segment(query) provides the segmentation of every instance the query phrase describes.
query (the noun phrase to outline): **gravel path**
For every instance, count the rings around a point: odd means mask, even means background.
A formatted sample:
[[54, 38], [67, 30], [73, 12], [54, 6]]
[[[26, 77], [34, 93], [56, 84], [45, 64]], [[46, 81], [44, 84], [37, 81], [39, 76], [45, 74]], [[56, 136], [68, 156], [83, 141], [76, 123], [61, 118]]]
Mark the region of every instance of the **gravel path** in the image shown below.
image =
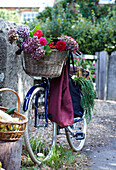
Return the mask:
[[116, 137], [115, 140], [110, 142], [108, 145], [101, 147], [100, 147], [96, 149], [89, 155], [91, 159], [91, 162], [93, 162], [93, 164], [90, 168], [90, 170], [105, 170], [103, 169], [108, 170], [116, 170]]
[[[108, 101], [96, 100], [95, 103], [95, 110], [96, 114], [94, 115], [93, 113], [92, 119], [89, 124], [87, 128], [87, 136], [85, 144], [81, 152], [81, 154], [86, 154], [88, 159], [86, 165], [83, 170], [112, 170], [116, 169], [116, 102], [112, 101]], [[57, 143], [59, 143], [65, 146], [66, 145], [68, 145], [65, 134], [60, 136], [57, 136]], [[85, 164], [84, 161], [83, 164]]]
[[87, 129], [87, 137], [85, 145], [82, 151], [81, 152], [86, 154], [88, 157], [89, 162], [88, 165], [92, 165], [88, 167], [88, 169], [93, 170], [115, 170], [116, 168], [116, 102], [112, 101], [104, 101], [96, 100], [95, 108], [97, 113], [93, 117]]

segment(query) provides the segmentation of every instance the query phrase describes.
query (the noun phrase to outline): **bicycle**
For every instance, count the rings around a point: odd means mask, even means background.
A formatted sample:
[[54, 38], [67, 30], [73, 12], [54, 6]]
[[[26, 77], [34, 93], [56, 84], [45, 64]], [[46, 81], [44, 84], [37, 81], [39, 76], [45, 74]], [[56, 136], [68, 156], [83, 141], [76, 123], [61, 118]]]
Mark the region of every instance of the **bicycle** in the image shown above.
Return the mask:
[[[39, 84], [37, 84], [30, 88], [28, 92], [24, 101], [23, 109], [26, 117], [28, 118], [28, 122], [25, 130], [24, 137], [25, 144], [28, 152], [33, 162], [39, 164], [43, 161], [45, 161], [50, 158], [53, 153], [55, 147], [56, 141], [56, 137], [59, 133], [60, 127], [56, 123], [49, 120], [47, 114], [47, 104], [49, 96], [49, 79], [47, 78], [42, 78]], [[86, 123], [86, 119], [83, 115], [83, 117], [78, 117], [74, 118], [74, 123], [70, 126], [64, 127], [67, 140], [69, 144], [73, 151], [78, 151], [82, 149], [84, 145], [86, 137], [86, 131], [87, 127]]]

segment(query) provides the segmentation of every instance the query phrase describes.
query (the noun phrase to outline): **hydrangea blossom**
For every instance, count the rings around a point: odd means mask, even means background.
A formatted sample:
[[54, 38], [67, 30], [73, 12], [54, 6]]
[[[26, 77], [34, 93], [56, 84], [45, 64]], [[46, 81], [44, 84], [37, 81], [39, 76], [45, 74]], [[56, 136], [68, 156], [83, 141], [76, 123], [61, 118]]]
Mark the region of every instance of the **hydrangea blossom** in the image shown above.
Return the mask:
[[62, 35], [62, 36], [57, 39], [59, 39], [66, 42], [66, 49], [75, 53], [78, 52], [79, 45], [78, 44], [72, 37], [64, 35]]
[[41, 46], [41, 45], [37, 36], [33, 36], [35, 37], [30, 37], [27, 39], [25, 41], [24, 46], [23, 44], [24, 50], [25, 52], [30, 53], [33, 58], [37, 60], [38, 59], [41, 57], [43, 57], [45, 55], [45, 51]]
[[25, 40], [29, 37], [29, 31], [30, 31], [28, 27], [23, 25], [22, 25], [18, 28], [17, 33], [19, 37], [17, 41], [18, 48], [19, 46], [22, 50]]
[[22, 26], [18, 27], [17, 33], [19, 36], [19, 38], [25, 39], [29, 37], [29, 32], [30, 32], [29, 28], [25, 25], [20, 25]]
[[49, 54], [51, 51], [51, 49], [56, 49], [60, 51], [68, 50], [75, 53], [79, 53], [78, 49], [79, 45], [78, 44], [73, 38], [69, 36], [63, 35], [60, 37], [56, 39], [52, 39], [50, 40], [54, 42], [49, 42], [49, 40], [48, 39], [49, 44], [47, 46], [47, 39], [43, 37], [43, 32], [40, 30], [36, 30], [37, 28], [30, 32], [28, 26], [24, 25], [20, 25], [17, 30], [11, 29], [8, 34], [9, 38], [9, 42], [12, 44], [15, 40], [19, 48], [16, 52], [17, 56], [19, 54], [24, 50], [24, 52], [30, 53], [33, 58], [37, 60], [45, 55], [49, 55]]

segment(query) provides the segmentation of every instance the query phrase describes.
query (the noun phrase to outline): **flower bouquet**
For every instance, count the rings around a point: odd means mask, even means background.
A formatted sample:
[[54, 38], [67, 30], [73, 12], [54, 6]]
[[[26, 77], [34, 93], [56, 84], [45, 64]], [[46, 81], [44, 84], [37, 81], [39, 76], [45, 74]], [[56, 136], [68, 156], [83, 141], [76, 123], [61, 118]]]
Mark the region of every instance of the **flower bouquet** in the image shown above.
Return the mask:
[[80, 52], [78, 50], [79, 45], [78, 44], [73, 38], [65, 35], [61, 35], [63, 36], [56, 38], [58, 39], [49, 39], [45, 37], [43, 37], [43, 33], [40, 29], [40, 27], [38, 24], [31, 32], [29, 29], [26, 25], [20, 25], [17, 30], [11, 29], [9, 31], [8, 35], [8, 39], [11, 44], [15, 42], [16, 42], [17, 45], [19, 49], [16, 52], [16, 54], [21, 54], [22, 50], [24, 53], [24, 58], [25, 68], [25, 72], [31, 76], [35, 76], [48, 77], [52, 78], [53, 77], [57, 77], [61, 75], [62, 70], [64, 62], [67, 56], [67, 52], [69, 51], [73, 52], [78, 55]]

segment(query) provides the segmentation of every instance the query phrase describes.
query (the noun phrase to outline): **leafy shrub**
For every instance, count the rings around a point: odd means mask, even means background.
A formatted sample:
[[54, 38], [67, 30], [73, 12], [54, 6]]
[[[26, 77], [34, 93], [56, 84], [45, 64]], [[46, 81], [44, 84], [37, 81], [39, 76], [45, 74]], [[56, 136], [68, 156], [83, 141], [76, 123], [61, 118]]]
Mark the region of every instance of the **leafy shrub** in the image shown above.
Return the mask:
[[115, 23], [113, 19], [110, 19], [110, 20], [106, 18], [96, 25], [93, 25], [91, 21], [90, 20], [86, 20], [82, 21], [76, 23], [71, 26], [70, 21], [69, 23], [59, 17], [60, 18], [53, 18], [55, 19], [50, 21], [49, 19], [44, 23], [41, 25], [42, 32], [43, 31], [45, 36], [50, 37], [55, 37], [55, 38], [63, 34], [65, 35], [72, 36], [78, 43], [80, 47], [79, 48], [80, 51], [85, 54], [94, 54], [99, 51], [105, 50], [109, 53], [116, 50], [116, 31], [115, 26], [116, 28], [116, 21]]
[[[80, 51], [81, 51], [85, 54], [96, 54], [94, 53], [100, 51], [104, 50], [108, 52], [109, 53], [116, 50], [116, 23], [113, 18], [111, 19], [106, 18], [102, 20], [101, 21], [101, 22], [96, 25], [94, 25], [89, 21], [79, 22], [79, 23], [76, 28], [72, 31], [72, 35], [80, 45]], [[76, 35], [77, 37], [74, 36]], [[77, 40], [78, 38], [78, 42]]]
[[[49, 7], [44, 11], [38, 15], [38, 22], [41, 26], [42, 31], [46, 37], [55, 38], [60, 36], [63, 34], [68, 36], [72, 36], [78, 43], [80, 45], [79, 49], [82, 53], [87, 54], [95, 54], [95, 52], [98, 52], [104, 50], [108, 52], [110, 54], [111, 52], [116, 50], [116, 24], [115, 19], [116, 21], [115, 12], [115, 7], [111, 9], [113, 10], [111, 12], [108, 7], [109, 6], [96, 7], [98, 8], [94, 9], [94, 3], [91, 9], [91, 14], [95, 17], [95, 21], [94, 25], [93, 22], [90, 17], [89, 14], [83, 18], [83, 13], [81, 13], [81, 8], [80, 10], [82, 3], [80, 6], [73, 2], [77, 2], [79, 0], [75, 1], [65, 0], [65, 4], [63, 0], [62, 0], [53, 7], [53, 8]], [[105, 18], [102, 14], [105, 9], [108, 11], [108, 14], [105, 13]], [[84, 7], [88, 8], [86, 3]], [[99, 18], [99, 20], [96, 19]], [[101, 17], [99, 16], [102, 15]]]

